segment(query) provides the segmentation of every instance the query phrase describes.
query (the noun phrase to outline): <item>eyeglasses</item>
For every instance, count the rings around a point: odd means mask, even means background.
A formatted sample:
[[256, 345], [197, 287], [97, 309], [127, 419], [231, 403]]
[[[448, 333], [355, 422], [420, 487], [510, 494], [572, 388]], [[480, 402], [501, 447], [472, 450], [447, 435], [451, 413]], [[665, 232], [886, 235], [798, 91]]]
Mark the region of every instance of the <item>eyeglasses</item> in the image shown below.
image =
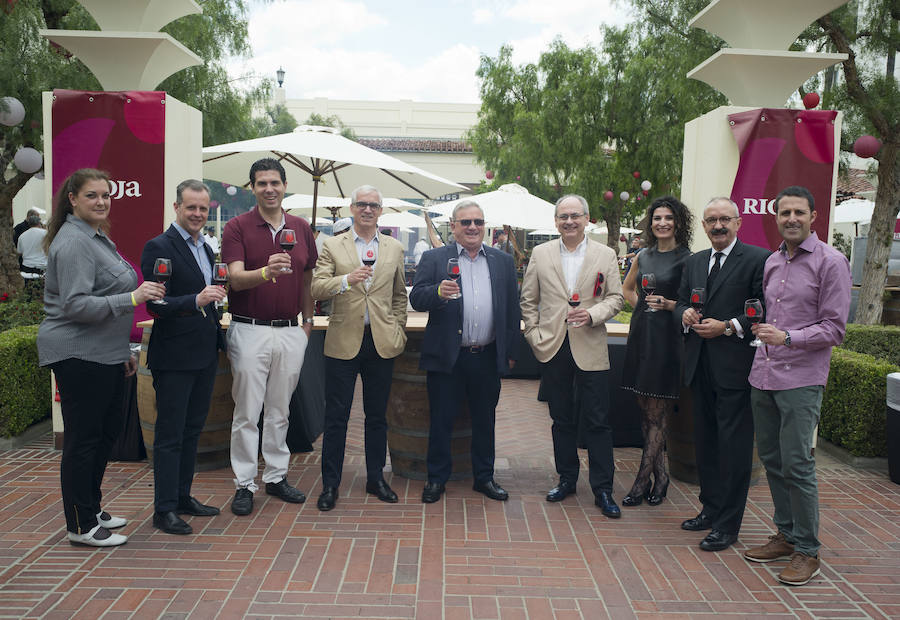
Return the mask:
[[468, 227], [473, 224], [478, 227], [484, 226], [485, 220], [483, 219], [459, 219], [454, 221], [459, 224], [463, 227]]
[[730, 216], [723, 216], [719, 217], [712, 217], [704, 218], [704, 223], [710, 226], [714, 226], [718, 223], [722, 223], [724, 225], [728, 225], [732, 221], [740, 218], [731, 216]]
[[374, 211], [379, 209], [383, 206], [379, 203], [358, 201], [353, 204], [361, 210], [370, 209]]
[[564, 214], [559, 214], [555, 216], [557, 220], [564, 221], [568, 221], [570, 220], [575, 221], [583, 217], [585, 215], [582, 213], [571, 213], [573, 214], [566, 213], [562, 213]]

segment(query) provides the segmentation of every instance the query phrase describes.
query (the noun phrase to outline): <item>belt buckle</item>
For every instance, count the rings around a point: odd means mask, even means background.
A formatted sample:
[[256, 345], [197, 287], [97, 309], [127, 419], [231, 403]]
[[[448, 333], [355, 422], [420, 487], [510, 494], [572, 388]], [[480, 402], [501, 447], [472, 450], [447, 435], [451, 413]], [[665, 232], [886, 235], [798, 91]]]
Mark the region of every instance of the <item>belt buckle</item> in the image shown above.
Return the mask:
[[271, 326], [274, 327], [285, 327], [290, 325], [290, 320], [284, 319], [277, 319], [271, 321]]

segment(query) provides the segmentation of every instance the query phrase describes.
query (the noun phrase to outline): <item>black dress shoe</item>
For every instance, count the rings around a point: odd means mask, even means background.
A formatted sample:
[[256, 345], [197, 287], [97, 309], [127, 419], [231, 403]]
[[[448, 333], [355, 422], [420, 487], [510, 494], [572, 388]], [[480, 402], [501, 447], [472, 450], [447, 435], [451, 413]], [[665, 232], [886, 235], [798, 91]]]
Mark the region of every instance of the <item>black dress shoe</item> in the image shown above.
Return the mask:
[[434, 503], [440, 500], [441, 495], [445, 492], [445, 485], [440, 483], [427, 482], [423, 490], [422, 497], [422, 503]]
[[481, 493], [492, 499], [500, 501], [506, 501], [509, 497], [508, 493], [493, 480], [490, 479], [481, 483], [477, 482], [473, 484], [473, 490]]
[[183, 520], [173, 511], [159, 512], [154, 513], [153, 522], [154, 527], [170, 534], [179, 535], [188, 535], [192, 533], [192, 529], [190, 525]]
[[266, 483], [265, 488], [265, 492], [269, 495], [275, 496], [289, 503], [301, 503], [305, 502], [306, 498], [305, 494], [299, 490], [293, 487], [287, 482], [286, 478], [282, 478], [278, 483]]
[[653, 489], [648, 493], [646, 498], [649, 505], [654, 506], [661, 504], [667, 495], [667, 490], [669, 486], [669, 480], [666, 480], [665, 484], [658, 486], [654, 483]]
[[193, 497], [179, 498], [178, 508], [176, 512], [179, 514], [186, 514], [194, 516], [214, 516], [220, 514], [220, 510], [216, 507], [202, 504]]
[[231, 509], [232, 513], [239, 516], [243, 516], [251, 514], [253, 507], [253, 494], [248, 488], [238, 488], [231, 504]]
[[681, 525], [682, 529], [690, 531], [700, 531], [712, 528], [712, 521], [710, 517], [702, 513], [693, 518], [683, 521]]
[[335, 506], [338, 495], [338, 487], [324, 487], [317, 501], [317, 508], [321, 511], [331, 511]]
[[609, 518], [621, 518], [621, 510], [615, 502], [611, 492], [607, 491], [601, 491], [595, 498], [595, 505], [601, 508], [601, 513]]
[[568, 481], [560, 481], [560, 483], [549, 491], [546, 497], [547, 502], [560, 502], [568, 496], [576, 493], [576, 483]]
[[720, 551], [727, 548], [737, 541], [737, 534], [729, 534], [719, 530], [713, 529], [699, 544], [700, 548], [705, 551]]
[[383, 479], [375, 481], [368, 481], [366, 485], [366, 492], [369, 494], [376, 495], [381, 502], [396, 503], [398, 502], [398, 496]]

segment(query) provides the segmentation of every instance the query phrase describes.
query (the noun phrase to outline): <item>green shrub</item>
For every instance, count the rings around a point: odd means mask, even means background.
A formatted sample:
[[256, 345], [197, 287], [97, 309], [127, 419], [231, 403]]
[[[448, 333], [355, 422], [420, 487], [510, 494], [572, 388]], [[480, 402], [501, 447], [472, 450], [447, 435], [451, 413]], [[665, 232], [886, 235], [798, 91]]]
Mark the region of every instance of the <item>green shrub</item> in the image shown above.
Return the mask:
[[42, 299], [29, 299], [23, 294], [0, 303], [0, 333], [14, 327], [38, 324], [42, 321], [45, 315], [44, 312]]
[[22, 433], [28, 426], [49, 416], [51, 412], [50, 391], [50, 369], [38, 367], [37, 340], [38, 325], [28, 325], [14, 328], [0, 333], [0, 404], [0, 436], [11, 437]]
[[842, 347], [849, 350], [887, 360], [896, 365], [900, 365], [900, 327], [895, 326], [848, 324], [844, 341]]
[[824, 393], [819, 430], [820, 435], [836, 445], [844, 447], [853, 455], [864, 457], [883, 457], [887, 455], [886, 434], [886, 375], [900, 371], [900, 367], [888, 361], [838, 347], [833, 350], [828, 383]]

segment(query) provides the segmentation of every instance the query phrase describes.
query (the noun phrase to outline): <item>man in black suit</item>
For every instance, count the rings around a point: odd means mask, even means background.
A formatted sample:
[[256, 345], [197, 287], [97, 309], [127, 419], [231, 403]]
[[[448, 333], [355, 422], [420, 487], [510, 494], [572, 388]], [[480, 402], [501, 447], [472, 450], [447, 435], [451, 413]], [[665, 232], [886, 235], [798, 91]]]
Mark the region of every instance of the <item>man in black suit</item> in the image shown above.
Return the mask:
[[[740, 528], [750, 481], [754, 433], [748, 377], [755, 351], [749, 344], [753, 337], [748, 319], [744, 316], [744, 301], [751, 298], [762, 299], [762, 282], [767, 250], [740, 242], [736, 236], [742, 222], [737, 207], [729, 198], [715, 198], [704, 208], [703, 225], [713, 249], [697, 252], [689, 258], [683, 271], [678, 302], [673, 315], [685, 332], [685, 350], [684, 381], [692, 389], [694, 409], [694, 435], [702, 508], [700, 514], [683, 522], [681, 528], [692, 531], [712, 530], [700, 543], [701, 550], [721, 551], [735, 542]], [[697, 288], [705, 288], [705, 300], [701, 314], [691, 307], [691, 292]]]
[[[423, 503], [437, 502], [443, 493], [452, 468], [450, 449], [453, 423], [463, 399], [467, 401], [472, 420], [472, 439], [471, 454], [474, 482], [473, 489], [493, 499], [502, 501], [508, 499], [508, 493], [494, 481], [494, 438], [495, 410], [499, 397], [501, 376], [508, 374], [516, 356], [512, 350], [521, 327], [515, 267], [511, 256], [484, 244], [484, 213], [475, 201], [460, 202], [453, 211], [451, 227], [456, 242], [424, 252], [417, 269], [410, 299], [413, 309], [429, 312], [420, 359], [420, 368], [426, 370], [430, 412], [430, 429], [427, 462], [427, 480], [422, 497]], [[458, 280], [448, 277], [448, 261], [457, 258]]]
[[179, 184], [176, 191], [175, 221], [166, 232], [152, 239], [145, 245], [140, 262], [145, 280], [152, 280], [155, 260], [159, 258], [170, 258], [172, 266], [164, 303], [148, 303], [148, 308], [155, 318], [147, 353], [148, 366], [152, 373], [157, 405], [153, 458], [155, 489], [153, 526], [168, 533], [184, 535], [192, 533], [192, 527], [178, 515], [211, 516], [219, 514], [218, 508], [202, 504], [190, 495], [198, 440], [207, 416], [216, 372], [219, 348], [225, 348], [214, 303], [226, 297], [224, 287], [211, 285], [215, 256], [201, 235], [209, 213], [210, 194], [208, 186], [192, 178]]

